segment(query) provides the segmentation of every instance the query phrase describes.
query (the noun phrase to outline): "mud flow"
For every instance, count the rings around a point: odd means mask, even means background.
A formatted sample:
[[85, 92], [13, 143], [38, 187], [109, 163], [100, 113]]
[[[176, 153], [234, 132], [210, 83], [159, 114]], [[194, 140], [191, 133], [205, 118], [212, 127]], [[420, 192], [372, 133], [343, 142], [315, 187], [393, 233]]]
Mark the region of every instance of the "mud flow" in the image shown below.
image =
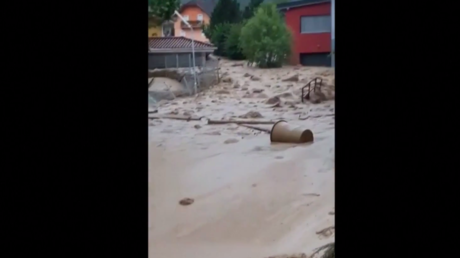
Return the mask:
[[[219, 84], [192, 97], [178, 97], [150, 101], [159, 111], [153, 115], [171, 115], [203, 118], [195, 120], [149, 119], [149, 258], [167, 257], [175, 258], [262, 258], [285, 254], [300, 254], [286, 257], [303, 257], [302, 253], [309, 255], [318, 247], [334, 241], [335, 230], [334, 189], [335, 156], [334, 152], [335, 110], [334, 94], [335, 90], [333, 70], [326, 68], [286, 67], [275, 69], [260, 69], [237, 65], [232, 61], [221, 60], [224, 81]], [[290, 143], [270, 143], [270, 134], [262, 129], [270, 130], [271, 124], [252, 125], [261, 128], [255, 129], [234, 123], [220, 124], [208, 124], [208, 120], [242, 120], [255, 121], [272, 121], [285, 120], [291, 125], [311, 130], [314, 136], [314, 142], [300, 144]], [[317, 76], [323, 78], [324, 87], [320, 101], [301, 102], [301, 87]]]

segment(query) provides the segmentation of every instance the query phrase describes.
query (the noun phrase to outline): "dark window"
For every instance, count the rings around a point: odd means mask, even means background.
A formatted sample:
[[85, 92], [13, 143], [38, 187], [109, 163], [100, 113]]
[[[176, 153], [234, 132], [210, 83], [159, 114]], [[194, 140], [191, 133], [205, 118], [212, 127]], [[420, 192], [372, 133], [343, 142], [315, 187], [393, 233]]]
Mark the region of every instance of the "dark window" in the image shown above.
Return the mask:
[[326, 67], [330, 67], [331, 65], [331, 57], [329, 52], [325, 53], [301, 53], [300, 56], [300, 61], [302, 65], [307, 66]]
[[300, 32], [305, 34], [316, 33], [320, 33], [331, 32], [331, 19], [330, 15], [325, 15], [323, 16], [305, 16], [301, 17], [301, 30]]

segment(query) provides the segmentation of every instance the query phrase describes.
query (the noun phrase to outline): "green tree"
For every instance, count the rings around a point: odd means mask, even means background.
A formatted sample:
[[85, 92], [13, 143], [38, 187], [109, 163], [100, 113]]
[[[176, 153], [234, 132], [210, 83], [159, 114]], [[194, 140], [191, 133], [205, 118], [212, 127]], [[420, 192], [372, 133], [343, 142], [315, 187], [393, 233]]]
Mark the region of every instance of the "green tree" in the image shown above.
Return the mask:
[[230, 24], [226, 22], [225, 23], [217, 24], [212, 30], [210, 41], [214, 44], [217, 48], [214, 53], [221, 56], [226, 56], [226, 51], [225, 44], [231, 28], [231, 24]]
[[272, 0], [269, 2], [266, 3], [273, 4], [277, 4], [290, 2], [290, 0]]
[[263, 0], [251, 0], [250, 2], [245, 8], [242, 15], [243, 19], [249, 19], [253, 16], [255, 11], [259, 5], [263, 3], [265, 1]]
[[290, 56], [292, 37], [290, 32], [276, 8], [274, 4], [260, 6], [256, 11], [254, 17], [247, 21], [247, 22], [241, 30], [240, 43], [243, 53], [250, 62], [255, 62], [260, 68], [281, 67], [284, 61]]
[[212, 37], [212, 31], [209, 24], [203, 24], [202, 26], [202, 30], [206, 37], [206, 39], [207, 37], [210, 41]]
[[242, 23], [235, 23], [237, 24], [232, 24], [229, 30], [229, 32], [225, 42], [225, 53], [227, 57], [233, 60], [242, 60], [245, 58], [242, 52], [242, 50], [239, 42], [240, 40], [241, 30], [244, 24]]
[[211, 35], [215, 29], [213, 28], [219, 24], [226, 23], [236, 23], [240, 21], [241, 20], [241, 16], [239, 3], [235, 0], [219, 0], [214, 9], [210, 19], [210, 25], [209, 29], [211, 30]]
[[178, 9], [180, 5], [180, 0], [148, 0], [148, 11], [149, 23], [149, 27], [158, 25], [162, 24], [165, 20], [170, 20], [174, 13], [174, 11]]
[[225, 43], [231, 28], [231, 24], [238, 23], [241, 19], [241, 14], [239, 8], [239, 3], [235, 0], [219, 0], [215, 7], [211, 16], [209, 25], [204, 25], [202, 29], [205, 36], [218, 48], [214, 53], [217, 55], [226, 56], [226, 50]]

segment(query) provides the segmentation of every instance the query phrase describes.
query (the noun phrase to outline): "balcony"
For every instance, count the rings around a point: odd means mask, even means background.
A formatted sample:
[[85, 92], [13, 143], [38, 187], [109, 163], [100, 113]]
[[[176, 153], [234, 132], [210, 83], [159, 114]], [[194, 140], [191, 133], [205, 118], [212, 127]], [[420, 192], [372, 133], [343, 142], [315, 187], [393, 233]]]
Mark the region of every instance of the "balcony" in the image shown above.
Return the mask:
[[[188, 21], [188, 22], [192, 27], [194, 29], [201, 29], [203, 24], [203, 21]], [[183, 29], [187, 29], [189, 28], [182, 20], [181, 22], [181, 28]]]

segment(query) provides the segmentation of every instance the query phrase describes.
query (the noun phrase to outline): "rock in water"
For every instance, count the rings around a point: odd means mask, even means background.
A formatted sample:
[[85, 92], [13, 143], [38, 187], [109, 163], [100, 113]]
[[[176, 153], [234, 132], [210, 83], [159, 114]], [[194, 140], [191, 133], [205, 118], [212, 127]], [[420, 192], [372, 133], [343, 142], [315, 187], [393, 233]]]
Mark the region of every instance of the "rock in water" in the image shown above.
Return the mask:
[[254, 97], [255, 98], [260, 98], [265, 99], [263, 98], [268, 98], [268, 95], [263, 93], [257, 93], [259, 94], [255, 94]]
[[290, 92], [286, 92], [276, 95], [277, 97], [286, 98], [294, 98], [294, 95]]
[[215, 93], [217, 94], [230, 94], [230, 92], [226, 90], [220, 90]]
[[249, 111], [249, 112], [243, 115], [239, 116], [239, 118], [263, 118], [263, 117], [259, 112], [255, 111]]
[[224, 141], [224, 144], [229, 144], [236, 143], [240, 140], [236, 139], [232, 138], [234, 139], [228, 139]]
[[295, 74], [291, 75], [283, 79], [282, 80], [282, 81], [287, 82], [296, 82], [300, 79], [299, 78], [298, 74]]
[[276, 96], [272, 97], [268, 99], [267, 99], [265, 103], [268, 104], [275, 104], [280, 102], [280, 98]]
[[193, 199], [189, 198], [185, 198], [181, 200], [180, 199], [179, 204], [180, 204], [185, 206], [188, 205], [192, 204], [194, 201]]
[[311, 92], [310, 97], [310, 102], [316, 104], [317, 104], [325, 100], [326, 100], [326, 98], [325, 94], [319, 91], [315, 91], [317, 92]]
[[229, 83], [233, 82], [231, 81], [233, 80], [229, 77], [226, 77], [222, 79], [222, 82]]

